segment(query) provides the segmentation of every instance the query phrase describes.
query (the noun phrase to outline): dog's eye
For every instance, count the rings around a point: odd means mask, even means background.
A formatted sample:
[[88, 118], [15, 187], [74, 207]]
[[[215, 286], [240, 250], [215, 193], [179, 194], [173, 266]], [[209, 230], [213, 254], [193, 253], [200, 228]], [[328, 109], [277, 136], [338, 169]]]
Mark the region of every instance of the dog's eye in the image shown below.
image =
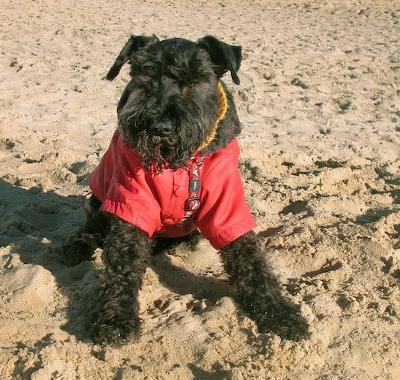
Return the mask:
[[199, 92], [206, 90], [207, 86], [208, 88], [208, 83], [203, 81], [196, 81], [198, 82], [193, 82], [189, 84], [187, 83], [186, 83], [182, 86], [181, 87], [182, 95], [186, 97], [187, 96], [189, 96], [196, 92], [201, 91]]
[[150, 77], [154, 76], [155, 70], [153, 66], [144, 64], [145, 65], [134, 64], [132, 67], [132, 72], [137, 76]]
[[185, 97], [190, 96], [196, 88], [197, 84], [195, 83], [191, 83], [193, 84], [183, 84], [180, 86], [182, 95]]

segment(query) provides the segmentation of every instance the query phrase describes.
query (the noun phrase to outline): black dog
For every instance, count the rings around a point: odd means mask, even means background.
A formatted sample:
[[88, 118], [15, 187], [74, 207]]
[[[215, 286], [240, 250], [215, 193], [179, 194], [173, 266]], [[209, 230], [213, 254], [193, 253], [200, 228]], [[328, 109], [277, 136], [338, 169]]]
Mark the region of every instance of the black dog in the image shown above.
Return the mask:
[[232, 96], [220, 79], [229, 70], [234, 83], [239, 84], [238, 72], [241, 61], [241, 47], [226, 44], [211, 36], [206, 36], [195, 43], [182, 39], [169, 39], [161, 41], [156, 37], [131, 36], [105, 78], [111, 80], [115, 78], [124, 64], [129, 61], [131, 68], [131, 78], [122, 95], [117, 108], [119, 125], [109, 149], [89, 180], [93, 194], [88, 203], [86, 224], [71, 237], [63, 250], [63, 258], [73, 265], [91, 258], [96, 247], [102, 247], [105, 270], [101, 310], [95, 317], [93, 335], [96, 342], [105, 343], [122, 341], [139, 332], [139, 305], [137, 299], [143, 276], [156, 240], [162, 244], [162, 237], [178, 237], [186, 234], [189, 240], [198, 229], [220, 252], [225, 268], [235, 289], [237, 303], [255, 322], [261, 332], [272, 331], [284, 338], [296, 340], [309, 336], [308, 326], [296, 307], [283, 297], [277, 280], [264, 257], [263, 248], [252, 230], [255, 225], [245, 201], [237, 163], [239, 150], [236, 139], [241, 130]]

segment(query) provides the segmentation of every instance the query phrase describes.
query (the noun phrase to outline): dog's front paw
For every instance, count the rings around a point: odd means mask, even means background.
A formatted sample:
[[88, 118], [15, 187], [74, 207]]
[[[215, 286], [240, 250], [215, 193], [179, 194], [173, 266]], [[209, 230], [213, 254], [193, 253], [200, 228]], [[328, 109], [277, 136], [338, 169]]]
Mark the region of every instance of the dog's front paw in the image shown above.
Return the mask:
[[245, 308], [250, 318], [254, 320], [258, 328], [259, 332], [272, 332], [280, 336], [281, 338], [293, 341], [298, 341], [309, 338], [310, 334], [308, 322], [306, 320], [301, 314], [299, 310], [295, 305], [283, 300], [277, 301], [269, 297], [265, 297], [264, 299], [258, 301], [254, 300]]
[[136, 338], [140, 335], [140, 322], [138, 318], [132, 318], [128, 320], [123, 321], [115, 320], [108, 320], [102, 317], [94, 317], [94, 320], [92, 334], [92, 339], [94, 343], [101, 345], [112, 345], [117, 346], [125, 344], [132, 340]]

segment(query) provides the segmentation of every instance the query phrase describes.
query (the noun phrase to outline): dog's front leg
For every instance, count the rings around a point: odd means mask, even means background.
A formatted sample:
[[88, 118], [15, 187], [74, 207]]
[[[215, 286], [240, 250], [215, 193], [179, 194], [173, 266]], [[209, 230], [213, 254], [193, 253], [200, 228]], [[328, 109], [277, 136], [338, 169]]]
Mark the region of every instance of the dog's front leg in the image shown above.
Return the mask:
[[93, 337], [97, 343], [116, 343], [124, 341], [132, 335], [139, 333], [139, 313], [138, 292], [141, 287], [143, 276], [149, 261], [150, 251], [150, 240], [146, 233], [114, 216], [110, 216], [110, 228], [104, 243], [103, 260], [105, 267], [103, 290], [101, 297], [102, 306], [99, 312], [95, 315]]
[[286, 299], [283, 295], [279, 286], [278, 282], [269, 265], [265, 260], [260, 242], [255, 234], [251, 231], [223, 248], [221, 253], [226, 271], [235, 288], [236, 300], [246, 314], [255, 321], [260, 332], [264, 332], [271, 331], [286, 339], [297, 340], [307, 337], [309, 334], [307, 321], [300, 314], [297, 307]]

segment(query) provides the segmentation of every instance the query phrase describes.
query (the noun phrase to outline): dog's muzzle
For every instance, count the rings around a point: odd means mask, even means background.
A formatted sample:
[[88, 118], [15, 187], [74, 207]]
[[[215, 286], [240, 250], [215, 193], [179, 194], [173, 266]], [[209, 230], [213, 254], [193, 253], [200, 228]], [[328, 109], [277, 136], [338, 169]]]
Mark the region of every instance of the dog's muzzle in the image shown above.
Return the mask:
[[173, 126], [171, 122], [167, 121], [166, 122], [162, 122], [152, 125], [150, 129], [152, 134], [155, 136], [165, 137], [169, 136], [172, 132], [173, 130]]

